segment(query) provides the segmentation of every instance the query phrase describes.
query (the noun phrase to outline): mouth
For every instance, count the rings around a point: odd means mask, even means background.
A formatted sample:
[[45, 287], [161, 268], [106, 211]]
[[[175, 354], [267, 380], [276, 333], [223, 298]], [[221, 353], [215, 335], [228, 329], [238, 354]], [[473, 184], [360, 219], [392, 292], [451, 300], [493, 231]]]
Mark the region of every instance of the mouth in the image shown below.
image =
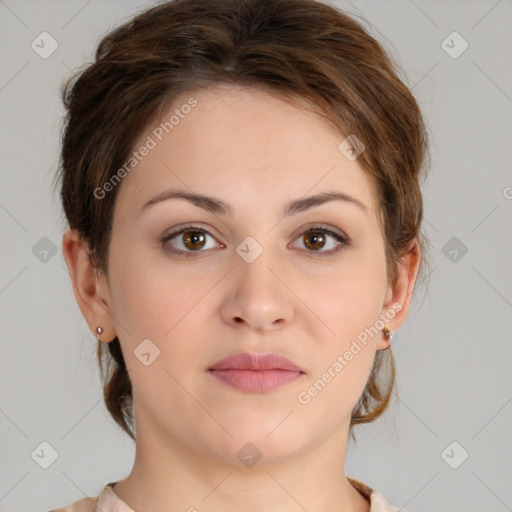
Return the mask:
[[300, 367], [288, 359], [278, 354], [273, 353], [261, 355], [262, 354], [240, 353], [224, 359], [220, 361], [207, 370], [221, 382], [238, 390], [250, 393], [265, 393], [276, 389], [301, 377], [306, 374]]

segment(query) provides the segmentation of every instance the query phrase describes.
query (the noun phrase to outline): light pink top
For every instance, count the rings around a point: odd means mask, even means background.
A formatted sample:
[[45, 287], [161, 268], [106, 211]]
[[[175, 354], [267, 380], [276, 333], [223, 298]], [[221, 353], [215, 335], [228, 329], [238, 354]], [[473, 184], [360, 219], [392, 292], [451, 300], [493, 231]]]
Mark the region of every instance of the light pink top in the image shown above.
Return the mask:
[[[50, 512], [135, 512], [114, 493], [113, 486], [118, 482], [110, 482], [104, 488], [98, 497], [92, 498], [87, 497], [75, 502], [67, 507], [59, 508], [51, 510]], [[405, 512], [404, 510], [395, 508], [389, 505], [381, 493], [354, 479], [348, 478], [349, 482], [366, 498], [370, 501], [370, 507], [369, 512]]]

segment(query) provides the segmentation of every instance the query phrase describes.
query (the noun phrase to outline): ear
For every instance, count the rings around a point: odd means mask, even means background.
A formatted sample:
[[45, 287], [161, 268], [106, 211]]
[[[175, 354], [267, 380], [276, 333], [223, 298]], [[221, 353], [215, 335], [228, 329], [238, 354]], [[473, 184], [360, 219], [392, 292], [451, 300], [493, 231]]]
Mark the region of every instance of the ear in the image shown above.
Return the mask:
[[[393, 286], [388, 285], [384, 305], [382, 310], [383, 320], [388, 329], [393, 333], [404, 323], [407, 316], [421, 262], [421, 250], [417, 238], [414, 238], [409, 247], [406, 253], [400, 260], [398, 267], [398, 278]], [[389, 349], [390, 341], [384, 334], [380, 334], [377, 343], [377, 350]]]
[[[102, 341], [112, 341], [116, 336], [113, 320], [110, 311], [110, 306], [108, 290], [108, 284], [106, 276], [95, 267], [89, 257], [89, 248], [87, 242], [82, 240], [77, 230], [68, 230], [63, 234], [62, 245], [62, 251], [71, 278], [74, 294], [79, 307], [93, 335]], [[102, 334], [97, 334], [96, 330], [99, 325], [103, 330]]]

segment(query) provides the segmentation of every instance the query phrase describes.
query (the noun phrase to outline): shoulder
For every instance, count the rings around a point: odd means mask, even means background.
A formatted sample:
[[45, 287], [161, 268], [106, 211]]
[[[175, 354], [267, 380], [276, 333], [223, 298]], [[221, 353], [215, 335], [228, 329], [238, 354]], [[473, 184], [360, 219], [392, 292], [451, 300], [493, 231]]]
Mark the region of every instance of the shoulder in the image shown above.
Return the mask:
[[115, 482], [109, 482], [97, 497], [87, 497], [79, 500], [66, 507], [56, 508], [48, 512], [134, 512], [116, 496], [112, 488]]
[[351, 478], [347, 478], [351, 484], [351, 485], [370, 501], [370, 508], [369, 512], [406, 512], [405, 510], [396, 508], [391, 506], [380, 491], [373, 489], [367, 485], [357, 480]]

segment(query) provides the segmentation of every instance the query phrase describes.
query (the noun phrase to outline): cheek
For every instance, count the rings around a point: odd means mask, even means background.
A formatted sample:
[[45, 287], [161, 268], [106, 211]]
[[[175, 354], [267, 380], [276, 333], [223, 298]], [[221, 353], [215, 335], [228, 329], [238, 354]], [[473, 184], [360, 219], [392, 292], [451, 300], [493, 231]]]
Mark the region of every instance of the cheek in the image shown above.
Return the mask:
[[315, 312], [324, 322], [312, 330], [309, 337], [315, 341], [315, 351], [310, 349], [314, 370], [301, 388], [296, 398], [300, 408], [315, 417], [323, 417], [326, 423], [334, 424], [350, 414], [363, 392], [369, 377], [375, 356], [375, 342], [380, 332], [374, 327], [381, 311], [382, 301], [382, 288], [376, 286], [377, 279], [367, 267], [365, 272], [356, 271], [345, 275], [345, 279], [334, 280], [326, 289], [326, 293], [308, 297], [308, 304], [315, 304]]
[[[124, 257], [119, 257], [118, 264], [113, 266], [111, 284], [112, 291], [111, 300], [112, 315], [115, 319], [125, 358], [128, 369], [134, 372], [132, 376], [135, 384], [139, 372], [144, 370], [134, 355], [143, 340], [150, 339], [159, 351], [159, 357], [151, 364], [151, 368], [166, 367], [173, 373], [183, 372], [184, 364], [194, 362], [198, 370], [205, 364], [199, 350], [211, 335], [204, 326], [209, 323], [218, 303], [212, 295], [219, 280], [218, 272], [212, 272], [211, 267], [205, 266], [183, 264], [177, 265], [168, 259], [160, 257], [149, 260], [143, 251], [131, 253]], [[114, 250], [112, 256], [113, 262], [116, 255]]]
[[[362, 392], [369, 376], [375, 355], [375, 344], [381, 331], [374, 325], [379, 320], [383, 305], [386, 279], [384, 254], [370, 253], [366, 255], [359, 255], [346, 263], [343, 269], [324, 282], [322, 287], [317, 287], [317, 293], [309, 293], [307, 302], [310, 307], [323, 322], [315, 331], [323, 333], [319, 340], [313, 331], [310, 335], [318, 340], [317, 372], [312, 378], [312, 383], [318, 379], [318, 389], [322, 391], [323, 399], [318, 401], [345, 401], [347, 405], [353, 406]], [[305, 297], [307, 288], [302, 292]]]
[[[368, 251], [364, 254], [360, 251], [348, 254], [335, 271], [314, 281], [312, 288], [311, 283], [305, 283], [301, 293], [301, 297], [307, 297], [307, 303], [334, 333], [330, 333], [332, 338], [341, 342], [357, 335], [361, 330], [375, 323], [379, 316], [385, 299], [386, 283], [386, 273], [384, 253]], [[329, 338], [329, 332], [327, 328], [325, 339]]]
[[130, 251], [123, 251], [122, 242], [116, 245], [113, 240], [111, 256], [112, 267], [111, 274], [111, 306], [114, 317], [122, 322], [124, 318], [128, 324], [127, 329], [132, 336], [139, 336], [160, 338], [171, 329], [191, 306], [197, 294], [193, 291], [198, 287], [190, 284], [197, 280], [188, 278], [187, 271], [160, 256], [158, 258], [152, 257], [149, 250], [140, 248]]

